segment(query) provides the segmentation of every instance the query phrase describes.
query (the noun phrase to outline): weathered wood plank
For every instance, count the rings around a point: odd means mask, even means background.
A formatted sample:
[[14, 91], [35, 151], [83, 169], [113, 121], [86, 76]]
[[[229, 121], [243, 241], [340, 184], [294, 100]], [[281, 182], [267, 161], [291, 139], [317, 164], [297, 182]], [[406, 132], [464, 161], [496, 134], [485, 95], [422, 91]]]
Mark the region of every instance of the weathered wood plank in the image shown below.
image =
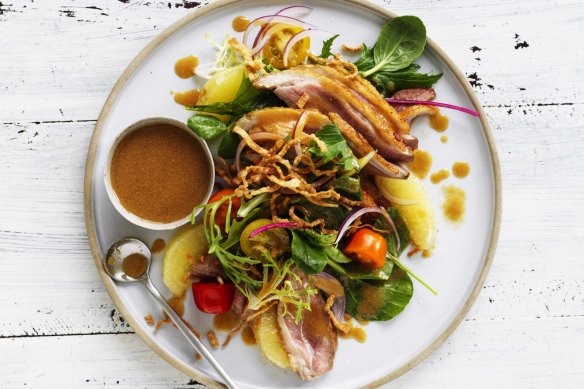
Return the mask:
[[[449, 340], [436, 350], [427, 360], [410, 372], [385, 387], [390, 388], [482, 388], [505, 387], [538, 389], [559, 388], [572, 389], [584, 385], [584, 372], [576, 353], [565, 351], [584, 349], [584, 317], [528, 320], [465, 321]], [[0, 365], [0, 387], [7, 388], [19, 387], [73, 389], [99, 387], [144, 388], [177, 388], [184, 389], [198, 387], [187, 377], [170, 367], [133, 334], [0, 339], [0, 347], [2, 358]]]

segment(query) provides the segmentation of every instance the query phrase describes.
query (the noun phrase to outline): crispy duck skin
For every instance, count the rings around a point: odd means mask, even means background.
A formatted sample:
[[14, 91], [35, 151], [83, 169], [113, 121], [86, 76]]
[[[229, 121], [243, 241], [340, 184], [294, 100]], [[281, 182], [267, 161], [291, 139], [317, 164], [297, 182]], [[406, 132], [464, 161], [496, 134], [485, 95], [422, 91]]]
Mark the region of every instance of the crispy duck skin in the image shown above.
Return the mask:
[[282, 302], [278, 303], [278, 323], [280, 327], [280, 334], [284, 348], [288, 354], [292, 369], [304, 380], [311, 380], [327, 372], [332, 369], [337, 346], [337, 334], [325, 310], [325, 302], [319, 293], [311, 297], [311, 310], [303, 309], [301, 321], [295, 324], [296, 306]]
[[[339, 114], [331, 113], [329, 115], [332, 121], [336, 124], [347, 143], [349, 147], [353, 151], [357, 158], [362, 158], [374, 150], [369, 144], [366, 139], [338, 115]], [[388, 161], [378, 154], [375, 154], [374, 156], [364, 168], [364, 172], [367, 174], [381, 176], [391, 178], [406, 179], [409, 175], [409, 171], [402, 167]]]
[[[236, 125], [250, 133], [263, 131], [277, 134], [284, 138], [291, 135], [303, 111], [298, 109], [277, 107], [267, 108], [250, 112], [237, 121]], [[303, 132], [308, 133], [315, 133], [324, 126], [331, 123], [327, 116], [321, 114], [315, 111], [306, 111], [308, 116]]]
[[[291, 136], [295, 126], [303, 111], [299, 109], [275, 107], [255, 111], [248, 113], [235, 124], [250, 133], [264, 131], [277, 134], [283, 138], [287, 136]], [[330, 118], [316, 111], [305, 111], [308, 115], [307, 120], [303, 131], [306, 133], [314, 133], [321, 129], [324, 125], [335, 123], [343, 135], [346, 140], [348, 145], [358, 158], [362, 158], [374, 150], [364, 137], [346, 122], [337, 114], [331, 112]], [[407, 178], [409, 172], [401, 166], [390, 163], [377, 153], [372, 160], [365, 166], [364, 171], [368, 174], [391, 178]]]
[[383, 99], [373, 86], [358, 77], [351, 77], [335, 68], [318, 65], [302, 65], [287, 70], [268, 74], [258, 79], [254, 84], [257, 88], [274, 90], [277, 95], [291, 107], [298, 107], [298, 102], [302, 99], [304, 103], [303, 107], [309, 109], [315, 109], [324, 114], [337, 113], [350, 125], [354, 128], [384, 157], [389, 161], [404, 162], [413, 160], [413, 149], [405, 144], [399, 134], [409, 134], [409, 124], [390, 106]]

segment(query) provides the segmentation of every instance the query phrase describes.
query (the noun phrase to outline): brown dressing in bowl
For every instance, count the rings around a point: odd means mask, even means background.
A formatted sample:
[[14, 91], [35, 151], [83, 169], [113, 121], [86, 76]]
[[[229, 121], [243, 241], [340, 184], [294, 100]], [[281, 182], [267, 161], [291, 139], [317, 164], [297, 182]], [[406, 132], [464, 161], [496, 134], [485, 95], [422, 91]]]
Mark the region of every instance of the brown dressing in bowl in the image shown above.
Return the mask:
[[211, 177], [211, 167], [202, 145], [187, 131], [166, 123], [155, 123], [140, 127], [126, 135], [119, 143], [113, 153], [110, 168], [111, 185], [121, 204], [127, 211], [145, 220], [160, 223], [169, 223], [183, 219], [191, 213], [194, 207], [204, 201]]

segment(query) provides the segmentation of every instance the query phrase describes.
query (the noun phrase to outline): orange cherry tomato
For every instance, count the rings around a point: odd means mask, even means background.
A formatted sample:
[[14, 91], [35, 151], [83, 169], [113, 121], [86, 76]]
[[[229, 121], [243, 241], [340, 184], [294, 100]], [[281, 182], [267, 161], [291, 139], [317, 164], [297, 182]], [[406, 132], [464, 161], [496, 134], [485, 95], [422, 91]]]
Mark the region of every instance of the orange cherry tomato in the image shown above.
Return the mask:
[[[221, 229], [223, 231], [225, 230], [226, 218], [228, 210], [229, 205], [229, 201], [225, 200], [217, 210], [214, 221]], [[209, 204], [216, 202], [227, 196], [232, 195], [235, 191], [232, 189], [222, 189], [214, 194], [208, 201]], [[234, 219], [241, 205], [241, 200], [237, 197], [232, 197], [232, 205], [230, 217], [232, 219]]]
[[387, 242], [383, 236], [375, 232], [368, 229], [360, 229], [352, 235], [350, 240], [344, 251], [345, 254], [351, 257], [364, 266], [368, 268], [375, 269], [381, 268], [385, 265], [387, 249]]

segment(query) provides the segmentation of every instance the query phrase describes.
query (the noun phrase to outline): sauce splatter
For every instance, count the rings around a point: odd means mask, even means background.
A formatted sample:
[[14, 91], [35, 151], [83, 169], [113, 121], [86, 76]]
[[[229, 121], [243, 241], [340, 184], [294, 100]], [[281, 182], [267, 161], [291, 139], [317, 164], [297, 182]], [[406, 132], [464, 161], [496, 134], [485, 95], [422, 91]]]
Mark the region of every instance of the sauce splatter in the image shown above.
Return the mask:
[[433, 184], [437, 184], [446, 179], [450, 176], [450, 172], [449, 171], [445, 169], [441, 169], [430, 176], [431, 181]]
[[152, 253], [158, 253], [165, 249], [166, 244], [164, 240], [159, 238], [152, 243], [151, 250]]
[[427, 258], [431, 257], [432, 253], [430, 250], [423, 250], [422, 252], [422, 256], [423, 258]]
[[175, 92], [173, 97], [175, 102], [183, 106], [188, 107], [196, 106], [201, 92], [199, 89], [194, 89], [182, 92]]
[[465, 204], [466, 196], [465, 192], [461, 189], [457, 187], [453, 186], [447, 186], [443, 188], [445, 196], [445, 201], [443, 205], [443, 210], [445, 217], [449, 220], [454, 222], [458, 222], [462, 220], [465, 210]]
[[443, 134], [440, 138], [440, 141], [443, 143], [447, 143], [448, 141], [448, 136], [444, 135]]
[[338, 331], [338, 333], [341, 338], [350, 339], [352, 338], [361, 343], [365, 342], [367, 338], [367, 335], [364, 329], [360, 327], [351, 327], [348, 333], [346, 334], [340, 331]]
[[231, 330], [235, 328], [239, 323], [239, 318], [231, 310], [224, 313], [219, 314], [215, 315], [213, 321], [213, 325], [215, 329], [226, 332]]
[[176, 62], [174, 66], [175, 74], [179, 77], [183, 79], [189, 78], [195, 75], [197, 67], [199, 63], [198, 57], [194, 55], [191, 55], [180, 59]]
[[[186, 294], [186, 293], [180, 296], [176, 296], [168, 300], [168, 303], [177, 314], [182, 317], [184, 314], [184, 309], [185, 311], [184, 305]], [[164, 312], [164, 313], [167, 318], [166, 312]]]
[[431, 126], [435, 131], [439, 132], [443, 132], [447, 129], [449, 122], [448, 117], [438, 112], [436, 114], [431, 116], [429, 120]]
[[[363, 343], [366, 341], [367, 337], [366, 331], [361, 327], [355, 327], [352, 320], [351, 316], [345, 314], [345, 319], [346, 323], [351, 327], [348, 333], [344, 333], [341, 331], [337, 332], [339, 336], [344, 339], [353, 339], [361, 343]], [[369, 321], [359, 319], [355, 319], [362, 325], [367, 324]]]
[[422, 149], [418, 149], [414, 151], [414, 159], [407, 166], [410, 171], [420, 179], [424, 179], [428, 174], [432, 165], [432, 157], [428, 151]]
[[250, 23], [250, 19], [248, 17], [240, 15], [240, 16], [235, 17], [232, 22], [232, 27], [234, 31], [239, 32], [244, 32]]
[[256, 340], [254, 335], [253, 332], [249, 326], [247, 326], [242, 330], [241, 335], [242, 341], [247, 345], [251, 346], [256, 345]]
[[462, 161], [458, 161], [453, 164], [452, 168], [452, 172], [454, 176], [461, 179], [467, 177], [470, 172], [470, 165], [466, 162]]

